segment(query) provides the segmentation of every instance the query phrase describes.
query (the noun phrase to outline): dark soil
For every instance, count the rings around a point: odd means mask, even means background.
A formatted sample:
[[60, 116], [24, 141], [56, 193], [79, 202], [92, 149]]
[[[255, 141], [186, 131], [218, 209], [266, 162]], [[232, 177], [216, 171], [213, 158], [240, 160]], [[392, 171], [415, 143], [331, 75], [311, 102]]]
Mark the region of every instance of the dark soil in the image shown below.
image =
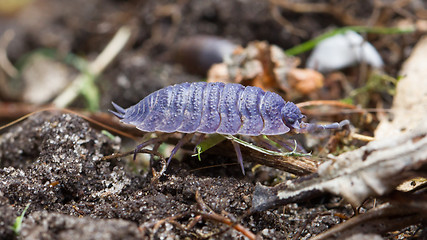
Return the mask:
[[[252, 165], [245, 162], [246, 176], [242, 175], [234, 157], [224, 157], [231, 154], [220, 154], [214, 149], [204, 155], [201, 163], [197, 158], [184, 155], [181, 161], [173, 160], [162, 177], [153, 183], [152, 171], [143, 171], [134, 167], [135, 163], [126, 158], [103, 160], [103, 157], [135, 147], [135, 141], [129, 144], [128, 139], [116, 137], [112, 139], [79, 117], [59, 112], [44, 112], [32, 116], [20, 123], [0, 132], [0, 239], [203, 239], [246, 239], [243, 235], [226, 224], [225, 219], [213, 219], [214, 212], [240, 225], [263, 239], [308, 239], [342, 222], [353, 214], [351, 206], [340, 203], [340, 197], [324, 196], [304, 203], [292, 204], [248, 216], [255, 183], [269, 184], [296, 177], [281, 171], [262, 166], [251, 172]], [[172, 54], [181, 39], [195, 35], [212, 35], [222, 37], [243, 45], [254, 40], [265, 40], [286, 50], [320, 34], [329, 28], [351, 25], [385, 25], [403, 19], [406, 14], [397, 14], [385, 6], [376, 22], [370, 18], [373, 14], [371, 1], [336, 1], [354, 17], [354, 24], [336, 14], [314, 12], [302, 14], [264, 0], [245, 1], [235, 0], [220, 1], [208, 0], [171, 1], [165, 0], [129, 1], [105, 0], [38, 0], [19, 12], [0, 17], [0, 33], [12, 28], [16, 35], [8, 47], [8, 58], [18, 66], [29, 52], [45, 48], [53, 48], [61, 55], [74, 53], [90, 60], [100, 53], [119, 27], [127, 24], [132, 30], [131, 41], [98, 80], [101, 96], [101, 107], [104, 112], [110, 108], [112, 100], [122, 106], [130, 106], [157, 89], [176, 83], [205, 80], [206, 74], [196, 75], [184, 71]], [[418, 32], [410, 35], [366, 36], [384, 57], [387, 73], [394, 76], [418, 39]], [[29, 203], [19, 236], [15, 234], [12, 227], [16, 219]], [[2, 101], [19, 101], [20, 97], [0, 95]], [[417, 6], [408, 4], [402, 12], [413, 13]], [[84, 107], [84, 101], [80, 99], [69, 106], [76, 108]], [[160, 161], [155, 161], [155, 168], [160, 169]], [[348, 72], [359, 72], [357, 67]], [[307, 54], [300, 55], [304, 62]], [[400, 45], [396, 51], [396, 41]]]
[[[76, 116], [58, 113], [45, 113], [35, 115], [3, 134], [0, 142], [1, 150], [0, 191], [3, 195], [1, 200], [3, 235], [6, 239], [14, 236], [13, 231], [5, 226], [11, 226], [20, 212], [30, 203], [24, 222], [20, 237], [24, 239], [77, 239], [100, 239], [139, 239], [145, 234], [161, 238], [167, 236], [176, 238], [191, 237], [200, 237], [221, 231], [225, 231], [214, 238], [238, 238], [240, 234], [215, 221], [200, 220], [195, 226], [186, 230], [181, 228], [195, 218], [202, 209], [196, 201], [195, 195], [198, 191], [205, 204], [218, 214], [225, 210], [231, 216], [238, 218], [245, 215], [251, 204], [251, 196], [256, 179], [243, 178], [237, 166], [234, 171], [210, 170], [211, 175], [219, 174], [214, 177], [194, 172], [186, 162], [199, 161], [194, 158], [190, 158], [181, 163], [174, 160], [165, 175], [156, 183], [151, 184], [151, 175], [134, 173], [126, 167], [126, 162], [118, 160], [104, 161], [101, 157], [109, 155], [118, 150], [120, 142], [112, 140], [90, 127], [88, 123]], [[302, 236], [316, 234], [341, 221], [339, 217], [334, 217], [332, 213], [338, 210], [329, 210], [320, 205], [316, 207], [292, 205], [280, 210], [267, 211], [242, 219], [243, 226], [270, 239], [278, 239], [293, 235], [302, 230], [304, 224], [314, 225], [306, 228]], [[175, 216], [180, 216], [173, 221], [168, 219]], [[348, 209], [341, 208], [345, 213], [349, 214]], [[317, 215], [322, 211], [322, 216]]]

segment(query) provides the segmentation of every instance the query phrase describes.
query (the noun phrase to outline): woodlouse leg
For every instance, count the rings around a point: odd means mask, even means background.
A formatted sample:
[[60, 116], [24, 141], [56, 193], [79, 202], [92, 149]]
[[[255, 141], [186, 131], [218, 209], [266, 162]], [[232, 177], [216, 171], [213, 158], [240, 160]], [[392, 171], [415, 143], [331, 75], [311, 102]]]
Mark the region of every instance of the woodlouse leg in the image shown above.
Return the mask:
[[[135, 162], [136, 156], [136, 154], [139, 153], [140, 150], [149, 145], [154, 144], [155, 144], [168, 138], [168, 135], [166, 134], [162, 134], [155, 138], [150, 139], [140, 144], [135, 148], [134, 153], [133, 159]], [[146, 134], [144, 137], [144, 139], [146, 135], [147, 136]]]
[[173, 156], [175, 155], [179, 148], [180, 148], [192, 138], [193, 134], [186, 134], [184, 137], [179, 140], [177, 144], [173, 149], [171, 152], [170, 156], [167, 162], [167, 165], [169, 165], [170, 161], [171, 161]]
[[[154, 143], [152, 151], [157, 152], [159, 147], [160, 147], [161, 143], [162, 142], [158, 142]], [[150, 160], [150, 169], [151, 169], [153, 165], [154, 167], [154, 159], [155, 155], [151, 155]]]
[[240, 164], [243, 175], [245, 175], [245, 172], [243, 164], [243, 159], [240, 148], [239, 144], [237, 142], [231, 141], [233, 145], [234, 149], [236, 153], [239, 164]]
[[135, 148], [134, 153], [133, 159], [134, 161], [136, 160], [136, 156], [139, 151], [145, 147], [151, 144], [157, 143], [159, 140], [156, 138], [152, 138], [154, 139], [151, 139], [147, 141], [142, 143]]

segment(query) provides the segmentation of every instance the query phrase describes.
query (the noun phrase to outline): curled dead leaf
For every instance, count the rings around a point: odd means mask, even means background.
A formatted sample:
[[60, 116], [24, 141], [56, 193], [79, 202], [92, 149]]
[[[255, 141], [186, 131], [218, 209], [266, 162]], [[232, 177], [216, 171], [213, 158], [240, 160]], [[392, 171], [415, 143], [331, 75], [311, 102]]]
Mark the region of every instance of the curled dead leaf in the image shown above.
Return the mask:
[[211, 67], [208, 73], [207, 81], [212, 82], [239, 83], [245, 85], [250, 85], [259, 87], [265, 90], [280, 89], [288, 93], [295, 93], [302, 95], [306, 95], [318, 89], [323, 86], [323, 76], [315, 70], [301, 69], [296, 68], [300, 62], [299, 58], [288, 56], [284, 52], [279, 46], [271, 45], [264, 41], [256, 41], [248, 44], [247, 48], [239, 47], [235, 48], [233, 54], [222, 63], [216, 64]]
[[310, 94], [311, 93], [322, 87], [323, 85], [324, 78], [322, 74], [314, 70], [310, 69], [300, 69], [296, 68], [290, 70], [287, 75], [287, 80], [291, 88], [304, 95]]

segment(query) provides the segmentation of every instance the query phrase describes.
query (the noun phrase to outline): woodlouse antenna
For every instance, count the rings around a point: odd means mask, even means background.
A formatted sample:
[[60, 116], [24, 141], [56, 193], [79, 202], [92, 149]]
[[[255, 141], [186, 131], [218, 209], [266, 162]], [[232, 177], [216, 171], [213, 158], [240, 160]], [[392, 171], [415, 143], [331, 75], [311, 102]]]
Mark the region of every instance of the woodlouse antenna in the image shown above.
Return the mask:
[[301, 133], [306, 132], [313, 132], [320, 129], [320, 130], [331, 129], [340, 129], [345, 126], [350, 124], [349, 120], [344, 120], [338, 123], [337, 122], [325, 125], [318, 125], [314, 123], [302, 123], [301, 126], [301, 128], [297, 131]]

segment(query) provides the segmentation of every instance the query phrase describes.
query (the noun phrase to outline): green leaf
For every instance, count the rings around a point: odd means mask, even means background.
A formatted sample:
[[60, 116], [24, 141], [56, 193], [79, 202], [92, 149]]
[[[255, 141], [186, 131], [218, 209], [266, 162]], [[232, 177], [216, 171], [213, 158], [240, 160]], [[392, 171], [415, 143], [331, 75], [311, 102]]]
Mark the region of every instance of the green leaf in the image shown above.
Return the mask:
[[226, 139], [225, 138], [223, 135], [215, 134], [211, 134], [213, 135], [209, 135], [206, 139], [196, 146], [196, 149], [197, 153], [192, 155], [193, 157], [195, 156], [199, 157], [198, 158], [200, 162], [201, 160], [200, 154], [213, 147]]
[[115, 138], [115, 136], [108, 131], [107, 130], [103, 130], [100, 132], [112, 140], [116, 139]]
[[86, 73], [84, 76], [85, 80], [83, 81], [83, 85], [81, 89], [80, 90], [82, 95], [85, 99], [87, 103], [89, 111], [94, 112], [98, 111], [100, 107], [99, 106], [99, 101], [100, 97], [99, 94], [99, 90], [96, 84], [95, 85], [96, 77]]

